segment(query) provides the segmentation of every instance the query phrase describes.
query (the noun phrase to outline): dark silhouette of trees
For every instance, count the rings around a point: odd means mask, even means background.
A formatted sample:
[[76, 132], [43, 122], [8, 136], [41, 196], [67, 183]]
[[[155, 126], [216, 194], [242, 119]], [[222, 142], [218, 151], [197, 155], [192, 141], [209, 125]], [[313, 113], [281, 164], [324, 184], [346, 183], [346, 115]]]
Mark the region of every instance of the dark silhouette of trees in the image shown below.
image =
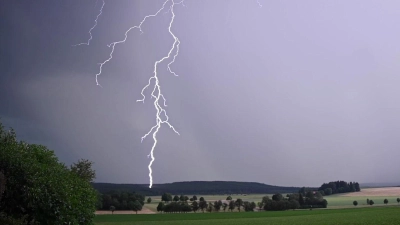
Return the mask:
[[358, 205], [358, 202], [357, 201], [353, 201], [353, 205], [356, 206]]
[[353, 182], [337, 181], [333, 181], [335, 182], [331, 182], [322, 184], [320, 188], [318, 188], [318, 191], [322, 191], [327, 195], [339, 193], [356, 192], [361, 191], [360, 186], [358, 182]]
[[147, 200], [148, 205], [150, 203], [151, 203], [152, 200], [150, 196]]
[[177, 201], [181, 200], [180, 199], [178, 195], [175, 195], [173, 199], [173, 201], [177, 202]]
[[397, 198], [398, 205], [400, 202], [400, 198]]
[[384, 199], [384, 204], [388, 205], [386, 204], [388, 204], [388, 199]]
[[369, 200], [369, 205], [372, 205], [370, 206], [374, 205], [374, 201], [373, 200]]
[[173, 201], [172, 200], [172, 195], [169, 193], [163, 193], [162, 197], [161, 195], [161, 200], [167, 202]]
[[232, 200], [232, 198], [233, 197], [229, 196], [225, 199], [228, 200]]
[[162, 202], [159, 202], [158, 206], [157, 207], [157, 212], [163, 212], [164, 210], [164, 206], [166, 205]]
[[[201, 200], [200, 199], [199, 206], [199, 207], [202, 211], [204, 214], [204, 209], [206, 209], [208, 205], [207, 203], [208, 202], [204, 200], [204, 197], [202, 202]], [[201, 199], [203, 197], [199, 198]]]
[[239, 198], [235, 201], [235, 205], [237, 206], [239, 213], [241, 210], [242, 205], [243, 207], [243, 200]]

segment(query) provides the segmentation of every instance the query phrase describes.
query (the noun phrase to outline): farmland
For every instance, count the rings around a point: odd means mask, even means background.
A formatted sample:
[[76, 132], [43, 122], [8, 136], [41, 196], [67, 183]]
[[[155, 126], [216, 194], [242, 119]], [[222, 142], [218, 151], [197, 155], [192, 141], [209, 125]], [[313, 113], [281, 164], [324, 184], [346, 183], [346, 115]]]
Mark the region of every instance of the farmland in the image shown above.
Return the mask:
[[233, 225], [256, 224], [292, 224], [296, 225], [315, 224], [325, 224], [329, 225], [338, 224], [369, 224], [373, 225], [378, 224], [399, 224], [400, 218], [400, 207], [394, 206], [387, 206], [385, 207], [355, 208], [349, 209], [302, 210], [274, 212], [230, 213], [199, 213], [177, 214], [164, 214], [142, 215], [97, 215], [94, 220], [96, 225], [133, 225], [137, 224], [150, 225], [158, 224], [165, 225], [177, 225], [192, 224], [197, 225], [204, 224], [211, 225], [216, 224], [221, 225], [228, 224]]

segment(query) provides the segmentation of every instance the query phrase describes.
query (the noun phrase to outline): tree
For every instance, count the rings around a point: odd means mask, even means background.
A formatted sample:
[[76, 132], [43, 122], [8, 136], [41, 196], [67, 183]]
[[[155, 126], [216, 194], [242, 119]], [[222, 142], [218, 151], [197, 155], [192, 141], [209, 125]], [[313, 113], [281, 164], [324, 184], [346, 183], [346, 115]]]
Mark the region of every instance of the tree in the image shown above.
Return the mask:
[[164, 206], [165, 206], [163, 202], [159, 202], [158, 206], [157, 207], [157, 212], [162, 212], [164, 210]]
[[185, 196], [181, 195], [180, 194], [179, 201], [183, 202], [185, 200]]
[[128, 208], [131, 210], [135, 211], [137, 215], [137, 211], [140, 211], [142, 208], [142, 204], [137, 200], [133, 201], [129, 201], [128, 204]]
[[231, 210], [231, 213], [235, 208], [235, 203], [232, 199], [229, 203], [229, 210]]
[[357, 201], [353, 201], [353, 205], [356, 206], [358, 205], [358, 202]]
[[213, 205], [216, 212], [219, 212], [222, 206], [222, 202], [220, 199], [219, 201], [215, 201]]
[[83, 179], [58, 160], [53, 151], [42, 145], [31, 144], [21, 141], [17, 141], [16, 134], [13, 130], [5, 131], [0, 122], [0, 170], [5, 178], [0, 186], [5, 186], [0, 205], [2, 213], [5, 217], [12, 217], [16, 219], [24, 220], [25, 225], [34, 222], [38, 224], [91, 224], [96, 208], [97, 198], [97, 194], [88, 181]]
[[235, 205], [237, 206], [239, 213], [241, 210], [241, 208], [243, 204], [243, 200], [239, 198], [235, 201]]
[[163, 193], [162, 197], [161, 198], [162, 201], [168, 202], [172, 201], [172, 195], [169, 193]]
[[200, 197], [199, 201], [204, 201], [206, 200], [202, 197]]
[[325, 196], [326, 195], [331, 195], [332, 193], [332, 188], [328, 188], [324, 189]]
[[194, 202], [195, 201], [197, 201], [197, 196], [195, 194], [193, 197]]
[[147, 200], [148, 205], [150, 203], [151, 203], [152, 200], [150, 196]]
[[178, 201], [180, 200], [179, 196], [175, 195], [173, 199], [173, 201], [177, 202]]
[[384, 204], [388, 205], [386, 204], [388, 204], [388, 199], [384, 199]]
[[397, 198], [398, 205], [400, 202], [400, 198]]
[[259, 209], [259, 212], [263, 207], [263, 202], [258, 202], [257, 205]]
[[208, 204], [207, 205], [207, 201], [203, 200], [202, 202], [200, 199], [199, 206], [199, 207], [202, 211], [204, 214], [204, 209], [207, 208]]
[[228, 200], [232, 200], [232, 198], [233, 197], [229, 196], [225, 199]]
[[110, 209], [111, 212], [112, 210], [112, 215], [115, 210], [115, 206], [110, 206], [109, 210]]
[[184, 200], [186, 203], [189, 199], [188, 196], [184, 196]]
[[210, 202], [208, 205], [207, 210], [210, 214], [211, 213], [213, 209], [213, 204]]
[[199, 209], [199, 205], [197, 201], [193, 201], [192, 206], [193, 211], [195, 212]]
[[369, 206], [370, 203], [370, 199], [369, 201], [368, 197], [366, 201]]
[[281, 201], [283, 198], [282, 194], [278, 193], [277, 193], [272, 196], [272, 200], [277, 201]]
[[225, 212], [228, 206], [228, 204], [224, 202], [222, 205], [223, 211]]
[[190, 198], [189, 201], [192, 202], [195, 200], [192, 198]]
[[374, 203], [374, 201], [373, 200], [369, 200], [369, 205], [371, 205], [371, 207]]
[[304, 205], [305, 204], [304, 199], [302, 194], [300, 192], [299, 197], [299, 202], [300, 206]]
[[95, 178], [95, 170], [92, 169], [93, 162], [90, 161], [86, 159], [81, 159], [76, 163], [75, 163], [70, 167], [71, 171], [75, 173], [80, 177], [85, 180], [89, 182], [92, 182]]

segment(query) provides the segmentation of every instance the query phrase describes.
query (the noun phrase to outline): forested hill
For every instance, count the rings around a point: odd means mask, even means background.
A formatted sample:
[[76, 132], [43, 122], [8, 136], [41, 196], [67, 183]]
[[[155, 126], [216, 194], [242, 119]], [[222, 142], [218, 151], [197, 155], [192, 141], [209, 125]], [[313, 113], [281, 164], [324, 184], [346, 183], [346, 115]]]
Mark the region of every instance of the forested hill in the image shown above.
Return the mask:
[[154, 195], [161, 195], [165, 192], [175, 194], [215, 194], [260, 194], [289, 193], [298, 192], [299, 187], [285, 187], [268, 185], [260, 183], [250, 182], [217, 181], [192, 181], [188, 182], [178, 182], [162, 184], [154, 184], [150, 190], [147, 184], [123, 184], [101, 183], [92, 183], [93, 187], [103, 194], [110, 191], [125, 191], [132, 192], [132, 191], [149, 196]]

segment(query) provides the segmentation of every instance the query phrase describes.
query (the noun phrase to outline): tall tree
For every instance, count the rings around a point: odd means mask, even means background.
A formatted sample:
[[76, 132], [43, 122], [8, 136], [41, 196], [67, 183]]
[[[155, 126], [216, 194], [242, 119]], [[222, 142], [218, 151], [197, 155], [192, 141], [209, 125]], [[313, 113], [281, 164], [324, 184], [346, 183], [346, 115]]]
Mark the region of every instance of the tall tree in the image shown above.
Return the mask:
[[237, 206], [239, 213], [241, 210], [242, 205], [243, 207], [243, 200], [239, 198], [235, 201], [235, 205]]
[[194, 201], [197, 201], [197, 196], [195, 195], [192, 197]]
[[148, 205], [150, 203], [151, 203], [152, 200], [150, 196], [147, 200]]
[[169, 193], [163, 193], [162, 197], [161, 195], [161, 200], [167, 202], [173, 201], [172, 200], [172, 195]]
[[142, 204], [137, 200], [133, 201], [128, 202], [128, 205], [129, 209], [135, 211], [137, 215], [137, 211], [140, 211], [142, 208]]
[[229, 203], [229, 210], [231, 210], [231, 213], [235, 208], [235, 203], [232, 199]]
[[208, 205], [207, 203], [208, 202], [204, 200], [199, 202], [199, 207], [202, 211], [204, 214], [204, 209], [206, 209]]
[[222, 205], [223, 211], [225, 212], [228, 206], [228, 204], [224, 202]]
[[195, 213], [199, 208], [199, 203], [197, 201], [193, 201], [192, 204], [192, 208]]
[[159, 202], [158, 206], [157, 207], [157, 212], [162, 212], [164, 209], [164, 203], [163, 202]]
[[384, 204], [388, 205], [386, 204], [388, 204], [388, 199], [384, 199]]
[[353, 205], [356, 206], [358, 205], [358, 202], [357, 201], [353, 201]]
[[93, 162], [90, 161], [86, 159], [81, 159], [76, 163], [75, 163], [70, 167], [71, 171], [75, 173], [80, 177], [85, 180], [89, 182], [92, 182], [95, 178], [96, 177], [94, 168], [93, 170], [92, 168]]
[[179, 196], [175, 195], [173, 199], [174, 202], [175, 200], [175, 202], [179, 201], [180, 197], [179, 199]]

